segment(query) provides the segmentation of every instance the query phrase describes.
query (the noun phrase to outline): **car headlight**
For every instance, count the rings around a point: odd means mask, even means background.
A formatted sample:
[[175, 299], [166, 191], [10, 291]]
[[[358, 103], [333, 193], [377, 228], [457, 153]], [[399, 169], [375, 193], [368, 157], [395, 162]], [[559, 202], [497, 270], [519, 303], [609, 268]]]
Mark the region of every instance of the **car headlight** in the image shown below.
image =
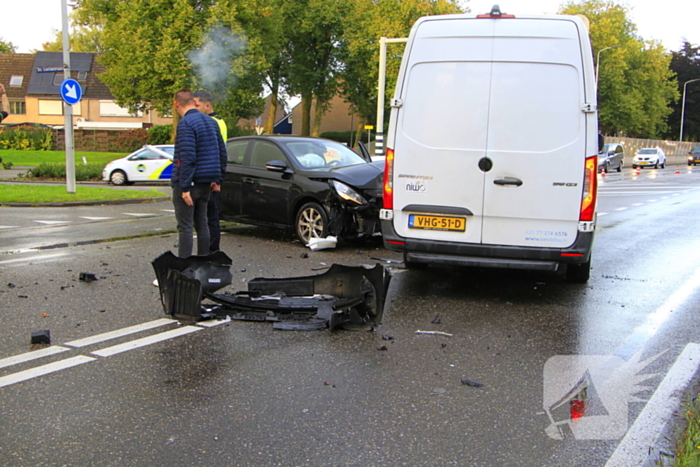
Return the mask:
[[341, 182], [335, 180], [331, 180], [331, 184], [340, 198], [347, 201], [351, 201], [359, 205], [367, 204], [367, 201], [359, 193], [349, 186]]

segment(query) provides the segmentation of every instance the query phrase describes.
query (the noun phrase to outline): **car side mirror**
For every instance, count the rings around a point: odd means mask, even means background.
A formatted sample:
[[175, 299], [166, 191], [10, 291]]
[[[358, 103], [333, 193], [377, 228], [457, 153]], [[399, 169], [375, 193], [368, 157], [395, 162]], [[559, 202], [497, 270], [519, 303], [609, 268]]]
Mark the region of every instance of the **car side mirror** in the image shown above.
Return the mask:
[[282, 161], [278, 160], [274, 160], [276, 161], [271, 161], [266, 163], [265, 166], [266, 169], [274, 172], [278, 172], [283, 173], [288, 171], [288, 167], [286, 163]]
[[598, 138], [598, 151], [599, 153], [602, 152], [604, 145], [604, 139], [603, 135], [599, 133]]

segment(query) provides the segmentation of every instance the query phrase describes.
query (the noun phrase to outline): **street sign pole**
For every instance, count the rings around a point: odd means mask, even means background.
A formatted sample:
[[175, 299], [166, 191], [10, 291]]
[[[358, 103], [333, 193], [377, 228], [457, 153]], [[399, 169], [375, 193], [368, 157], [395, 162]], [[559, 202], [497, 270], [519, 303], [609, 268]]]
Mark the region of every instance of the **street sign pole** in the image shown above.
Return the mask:
[[[76, 193], [75, 168], [73, 128], [73, 118], [72, 105], [69, 105], [64, 99], [64, 128], [66, 163], [66, 188], [67, 192], [72, 194]], [[69, 34], [67, 4], [67, 0], [62, 0], [62, 27], [64, 70], [64, 80], [71, 78], [70, 61]]]

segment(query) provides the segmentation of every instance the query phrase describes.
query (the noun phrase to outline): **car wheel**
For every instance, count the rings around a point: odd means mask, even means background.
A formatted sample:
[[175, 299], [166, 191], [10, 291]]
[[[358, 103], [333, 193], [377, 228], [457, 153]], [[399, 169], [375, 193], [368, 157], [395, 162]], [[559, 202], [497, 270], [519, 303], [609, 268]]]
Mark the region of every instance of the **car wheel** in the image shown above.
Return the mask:
[[617, 171], [618, 173], [622, 171], [623, 165], [623, 161], [621, 160], [617, 168]]
[[325, 238], [328, 233], [328, 218], [324, 209], [318, 204], [314, 202], [310, 202], [303, 205], [299, 210], [296, 216], [295, 226], [298, 238], [307, 246], [311, 238]]
[[661, 169], [665, 169], [665, 159], [663, 163], [661, 163], [660, 167]]
[[110, 177], [110, 181], [113, 185], [120, 186], [125, 185], [129, 182], [128, 181], [126, 174], [121, 170], [116, 170], [111, 173]]
[[590, 276], [590, 271], [591, 263], [590, 258], [587, 262], [580, 264], [568, 264], [566, 270], [566, 281], [573, 283], [585, 283], [589, 280]]
[[634, 164], [632, 164], [632, 169], [636, 169], [638, 167]]

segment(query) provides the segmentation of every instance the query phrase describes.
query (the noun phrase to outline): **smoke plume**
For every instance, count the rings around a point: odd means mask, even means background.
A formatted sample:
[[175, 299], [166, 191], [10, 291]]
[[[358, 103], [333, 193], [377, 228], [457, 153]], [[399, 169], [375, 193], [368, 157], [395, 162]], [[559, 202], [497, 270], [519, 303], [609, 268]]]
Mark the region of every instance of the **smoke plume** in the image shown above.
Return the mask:
[[210, 90], [220, 89], [225, 86], [229, 87], [235, 85], [237, 80], [236, 60], [245, 52], [247, 39], [244, 35], [233, 33], [228, 27], [218, 26], [211, 29], [204, 34], [202, 46], [198, 49], [191, 51], [188, 57], [194, 68], [197, 75], [201, 81], [201, 86]]

